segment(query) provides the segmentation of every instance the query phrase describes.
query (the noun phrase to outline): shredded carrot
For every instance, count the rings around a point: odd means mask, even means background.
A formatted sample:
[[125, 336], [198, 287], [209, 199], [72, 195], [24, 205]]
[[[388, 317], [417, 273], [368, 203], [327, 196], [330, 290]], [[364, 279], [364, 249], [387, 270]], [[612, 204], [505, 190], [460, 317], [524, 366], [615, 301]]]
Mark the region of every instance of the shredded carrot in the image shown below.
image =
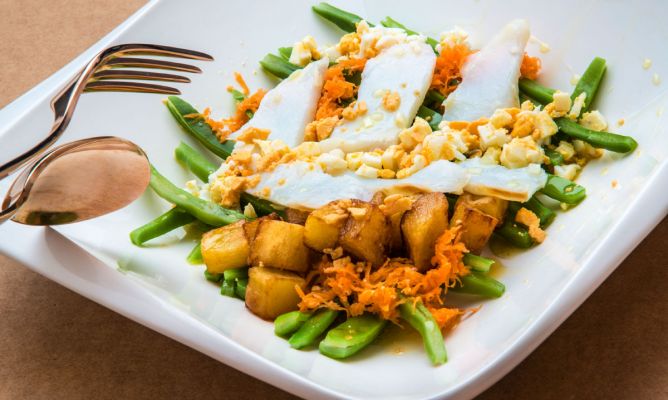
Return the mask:
[[209, 125], [221, 142], [225, 141], [229, 135], [242, 127], [249, 119], [247, 111], [256, 112], [262, 99], [266, 93], [264, 89], [260, 89], [236, 105], [235, 114], [229, 118], [216, 121], [210, 117], [211, 112], [210, 108], [206, 108], [201, 114], [190, 114], [183, 116], [189, 119], [200, 118]]
[[542, 64], [540, 58], [536, 57], [532, 57], [525, 53], [524, 54], [520, 69], [521, 76], [529, 79], [533, 80], [537, 78], [540, 72]]
[[348, 256], [331, 261], [326, 257], [318, 264], [316, 277], [309, 293], [305, 293], [300, 289], [296, 290], [301, 298], [300, 310], [305, 311], [326, 308], [346, 311], [348, 315], [355, 316], [368, 312], [397, 323], [399, 315], [397, 307], [407, 301], [422, 301], [432, 312], [440, 327], [446, 330], [455, 325], [462, 311], [455, 309], [448, 309], [443, 306], [443, 296], [447, 289], [455, 284], [459, 276], [467, 274], [468, 270], [464, 265], [462, 259], [466, 249], [459, 239], [459, 226], [444, 232], [438, 240], [435, 247], [436, 253], [432, 262], [436, 266], [423, 274], [405, 258], [388, 259], [378, 270], [372, 271], [372, 265], [367, 262], [353, 262]]
[[431, 84], [431, 88], [437, 90], [443, 95], [447, 95], [455, 90], [461, 80], [461, 69], [467, 59], [474, 52], [464, 43], [443, 47], [440, 54], [437, 58], [434, 73]]
[[242, 89], [242, 93], [247, 96], [251, 93], [243, 77], [240, 73], [236, 72], [234, 74], [235, 80], [239, 85]]
[[353, 99], [357, 92], [358, 87], [354, 83], [346, 81], [345, 76], [363, 70], [366, 63], [366, 59], [349, 59], [340, 62], [328, 68], [325, 74], [325, 80], [317, 108], [316, 115], [316, 120], [334, 116], [339, 117], [346, 105], [342, 102]]

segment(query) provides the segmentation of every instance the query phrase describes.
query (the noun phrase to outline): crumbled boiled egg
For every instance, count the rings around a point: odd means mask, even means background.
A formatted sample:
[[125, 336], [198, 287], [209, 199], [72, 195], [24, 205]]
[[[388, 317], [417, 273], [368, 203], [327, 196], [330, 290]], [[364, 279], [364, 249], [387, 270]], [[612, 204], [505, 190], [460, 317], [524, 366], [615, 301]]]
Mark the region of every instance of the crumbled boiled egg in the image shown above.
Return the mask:
[[399, 138], [401, 146], [406, 150], [410, 150], [423, 141], [426, 136], [432, 132], [430, 125], [427, 121], [417, 116], [413, 124], [410, 128], [405, 129], [399, 133]]
[[396, 173], [396, 177], [399, 179], [405, 178], [417, 172], [427, 166], [428, 162], [425, 156], [418, 154], [411, 159], [412, 163], [410, 166], [400, 170]]
[[480, 147], [483, 151], [489, 148], [494, 147], [500, 147], [507, 143], [510, 139], [507, 129], [500, 127], [496, 128], [494, 123], [490, 119], [490, 123], [484, 125], [478, 126], [478, 132], [480, 140]]
[[362, 154], [361, 160], [362, 164], [378, 169], [382, 169], [383, 168], [382, 161], [382, 155], [379, 153], [370, 152], [366, 152]]
[[297, 42], [293, 45], [291, 54], [289, 60], [290, 63], [301, 66], [305, 66], [309, 64], [313, 60], [317, 60], [323, 55], [318, 51], [316, 41], [312, 36], [308, 35], [303, 38], [302, 40]]
[[652, 64], [652, 60], [648, 58], [645, 58], [643, 61], [642, 65], [643, 69], [647, 70], [648, 69], [650, 68]]
[[257, 218], [258, 216], [252, 204], [248, 203], [244, 208], [243, 213], [247, 218]]
[[381, 157], [382, 168], [396, 171], [399, 165], [399, 161], [405, 153], [404, 149], [399, 145], [393, 145], [385, 149]]
[[497, 147], [489, 147], [485, 152], [481, 158], [481, 162], [484, 164], [499, 164], [501, 153], [501, 149]]
[[554, 167], [554, 171], [555, 175], [569, 180], [574, 180], [581, 168], [578, 164], [565, 164], [563, 165], [558, 165]]
[[585, 93], [587, 92], [582, 92], [581, 94], [577, 96], [573, 102], [571, 109], [568, 114], [567, 116], [571, 119], [577, 119], [579, 116], [584, 106], [587, 94]]
[[362, 152], [352, 152], [354, 153], [349, 153], [345, 155], [345, 161], [346, 159], [348, 169], [352, 170], [354, 171], [358, 169], [362, 163], [361, 158], [362, 160]]
[[574, 157], [576, 153], [574, 148], [572, 144], [568, 142], [564, 141], [560, 141], [558, 146], [554, 150], [559, 153], [564, 159], [565, 161], [569, 161], [570, 160]]
[[564, 115], [570, 111], [572, 105], [572, 101], [569, 94], [561, 91], [557, 90], [553, 95], [554, 110], [559, 113], [564, 113], [560, 115]]
[[348, 163], [341, 157], [336, 154], [330, 152], [321, 154], [317, 157], [316, 161], [327, 174], [336, 175], [346, 171], [348, 167]]
[[378, 174], [379, 170], [376, 168], [369, 166], [365, 164], [361, 164], [357, 169], [355, 172], [356, 175], [366, 178], [373, 179], [378, 178]]
[[533, 111], [535, 112], [534, 124], [535, 128], [532, 135], [537, 141], [546, 139], [553, 135], [557, 133], [558, 127], [552, 118], [546, 110], [542, 110], [538, 112]]
[[503, 145], [502, 151], [500, 157], [500, 164], [508, 168], [521, 168], [533, 163], [540, 164], [544, 161], [544, 153], [542, 148], [538, 146], [532, 137], [527, 136], [520, 138], [513, 138], [510, 142]]
[[586, 128], [596, 131], [602, 131], [606, 129], [608, 125], [606, 120], [602, 114], [596, 110], [595, 111], [587, 112], [583, 113], [579, 121], [580, 124]]
[[450, 31], [442, 32], [440, 35], [440, 39], [439, 43], [436, 48], [437, 52], [441, 53], [442, 49], [445, 48], [450, 47], [450, 48], [458, 46], [465, 45], [468, 47], [468, 33], [460, 28], [456, 27]]
[[507, 111], [503, 109], [497, 109], [489, 119], [489, 123], [495, 128], [503, 128], [512, 124], [513, 120], [513, 116]]
[[601, 157], [604, 150], [593, 147], [592, 145], [581, 140], [573, 140], [573, 146], [577, 154], [587, 159], [592, 159]]

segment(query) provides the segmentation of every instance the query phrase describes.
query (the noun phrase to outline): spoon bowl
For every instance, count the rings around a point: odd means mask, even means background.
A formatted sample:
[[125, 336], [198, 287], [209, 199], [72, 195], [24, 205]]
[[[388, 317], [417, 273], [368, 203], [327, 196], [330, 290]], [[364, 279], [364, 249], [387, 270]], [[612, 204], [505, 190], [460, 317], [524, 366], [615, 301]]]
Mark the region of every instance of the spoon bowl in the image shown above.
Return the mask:
[[55, 148], [32, 163], [19, 174], [11, 186], [0, 209], [0, 223], [10, 218], [16, 222], [29, 225], [55, 225], [72, 223], [91, 219], [117, 210], [124, 207], [136, 199], [144, 192], [150, 181], [150, 166], [147, 156], [139, 146], [127, 140], [115, 137], [95, 137], [65, 144]]

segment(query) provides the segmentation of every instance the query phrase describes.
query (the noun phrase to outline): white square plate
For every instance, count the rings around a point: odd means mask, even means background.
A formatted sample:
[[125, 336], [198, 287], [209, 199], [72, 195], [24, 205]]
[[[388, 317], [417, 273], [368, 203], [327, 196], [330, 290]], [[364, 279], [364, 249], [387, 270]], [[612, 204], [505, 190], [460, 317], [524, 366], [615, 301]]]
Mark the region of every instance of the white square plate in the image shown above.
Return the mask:
[[[625, 2], [569, 1], [542, 3], [531, 1], [412, 1], [335, 2], [340, 6], [376, 22], [388, 15], [432, 36], [457, 25], [470, 32], [473, 45], [481, 46], [500, 27], [515, 17], [528, 18], [535, 36], [550, 44], [551, 50], [543, 55], [534, 40], [528, 51], [543, 58], [543, 82], [569, 92], [572, 75], [583, 70], [594, 55], [608, 59], [609, 68], [598, 106], [610, 120], [611, 130], [635, 136], [639, 143], [638, 151], [626, 157], [610, 154], [588, 166], [578, 181], [588, 189], [588, 199], [573, 210], [559, 215], [542, 246], [501, 259], [505, 267], [498, 276], [508, 287], [504, 298], [484, 303], [482, 310], [462, 323], [446, 340], [450, 362], [436, 369], [430, 365], [417, 336], [393, 327], [377, 344], [347, 362], [333, 361], [315, 351], [294, 351], [284, 340], [273, 336], [273, 326], [246, 311], [242, 302], [219, 295], [216, 287], [202, 279], [202, 267], [190, 267], [184, 260], [193, 243], [180, 232], [168, 235], [157, 245], [142, 249], [130, 245], [127, 233], [169, 207], [149, 190], [141, 199], [125, 209], [99, 219], [56, 229], [95, 258], [51, 230], [8, 224], [0, 226], [0, 249], [38, 272], [83, 295], [236, 368], [300, 396], [324, 398], [468, 398], [480, 393], [514, 367], [571, 314], [668, 212], [667, 137], [664, 107], [668, 99], [665, 84], [652, 84], [653, 73], [668, 80], [668, 55], [662, 45], [668, 40], [668, 26], [657, 16], [668, 14], [668, 6], [659, 0], [629, 7]], [[243, 71], [251, 88], [271, 87], [272, 81], [260, 71], [257, 62], [265, 54], [312, 33], [320, 43], [333, 43], [341, 32], [312, 14], [309, 1], [276, 2], [203, 0], [189, 3], [166, 0], [151, 2], [121, 26], [52, 77], [0, 112], [0, 140], [11, 137], [12, 145], [0, 149], [0, 159], [6, 159], [37, 140], [50, 124], [49, 98], [93, 54], [110, 43], [141, 42], [171, 45], [203, 51], [215, 56], [216, 62], [198, 63], [205, 72], [181, 88], [184, 98], [200, 109], [210, 105], [218, 117], [231, 112], [231, 98], [225, 91], [234, 71]], [[197, 145], [178, 128], [156, 95], [124, 94], [84, 94], [63, 141], [97, 135], [116, 135], [132, 139], [146, 150], [154, 164], [174, 182], [183, 182], [191, 177], [173, 160], [173, 150], [181, 140]], [[654, 60], [650, 71], [641, 67], [644, 58]], [[9, 180], [3, 180], [0, 188], [7, 188]]]

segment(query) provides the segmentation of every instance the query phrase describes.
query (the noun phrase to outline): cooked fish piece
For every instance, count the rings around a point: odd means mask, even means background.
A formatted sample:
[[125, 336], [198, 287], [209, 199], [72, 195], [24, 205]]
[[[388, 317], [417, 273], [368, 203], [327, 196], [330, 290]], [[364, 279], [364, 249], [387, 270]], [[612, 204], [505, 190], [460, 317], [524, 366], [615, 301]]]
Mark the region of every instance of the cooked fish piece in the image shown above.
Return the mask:
[[369, 202], [377, 191], [382, 191], [390, 193], [401, 192], [428, 192], [461, 193], [468, 180], [468, 176], [464, 169], [454, 163], [443, 160], [439, 160], [432, 163], [421, 170], [404, 179], [373, 179], [363, 178], [351, 172], [335, 176], [325, 173], [318, 164], [299, 161], [277, 166], [274, 171], [261, 174], [260, 184], [249, 190], [250, 193], [288, 207], [303, 209], [315, 209], [323, 206], [332, 201], [342, 199], [357, 199]]
[[363, 72], [358, 94], [358, 102], [365, 102], [368, 109], [367, 113], [351, 121], [344, 120], [342, 124], [336, 127], [329, 138], [320, 142], [322, 148], [325, 152], [338, 147], [345, 152], [366, 151], [378, 148], [383, 149], [397, 143], [399, 133], [410, 126], [425, 96], [431, 82], [436, 58], [432, 48], [421, 41], [416, 40], [406, 43], [396, 44], [384, 50], [378, 55], [367, 62]]
[[462, 81], [455, 91], [451, 93], [443, 103], [445, 109], [444, 119], [450, 121], [473, 121], [483, 117], [490, 117], [496, 109], [514, 107], [518, 107], [518, 80], [520, 76], [520, 68], [525, 48], [530, 35], [529, 26], [527, 20], [517, 19], [508, 24], [485, 46], [478, 52], [470, 56], [462, 68]]
[[481, 162], [480, 158], [472, 158], [457, 164], [465, 169], [469, 177], [468, 182], [464, 189], [467, 192], [478, 195], [484, 195], [491, 196], [507, 200], [523, 202], [528, 201], [534, 193], [544, 187], [547, 179], [547, 175], [543, 169], [537, 164], [532, 164], [523, 168], [510, 169], [496, 164], [488, 164]]
[[324, 75], [329, 63], [328, 58], [324, 57], [319, 60], [311, 63], [303, 69], [297, 70], [271, 90], [266, 93], [252, 119], [230, 137], [234, 139], [248, 128], [253, 127], [270, 131], [268, 140], [281, 140], [292, 148], [303, 142], [306, 125], [314, 119], [318, 101], [324, 81]]

